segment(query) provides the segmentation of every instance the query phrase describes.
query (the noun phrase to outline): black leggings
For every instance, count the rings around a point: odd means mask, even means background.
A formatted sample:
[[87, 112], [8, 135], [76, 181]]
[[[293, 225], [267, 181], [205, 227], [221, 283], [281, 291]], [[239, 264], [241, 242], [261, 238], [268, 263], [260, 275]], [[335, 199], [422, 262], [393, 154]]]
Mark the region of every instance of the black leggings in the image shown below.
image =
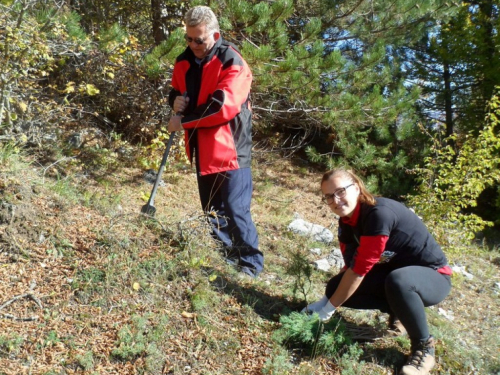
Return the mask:
[[[357, 309], [376, 309], [386, 313], [393, 313], [397, 316], [408, 332], [410, 339], [420, 340], [429, 338], [429, 331], [424, 307], [435, 305], [442, 301], [449, 293], [451, 289], [451, 280], [449, 276], [441, 274], [429, 267], [417, 266], [410, 266], [393, 270], [388, 269], [385, 265], [379, 265], [369, 271], [356, 291], [342, 306]], [[325, 294], [330, 299], [339, 285], [343, 273], [333, 277], [327, 284]]]

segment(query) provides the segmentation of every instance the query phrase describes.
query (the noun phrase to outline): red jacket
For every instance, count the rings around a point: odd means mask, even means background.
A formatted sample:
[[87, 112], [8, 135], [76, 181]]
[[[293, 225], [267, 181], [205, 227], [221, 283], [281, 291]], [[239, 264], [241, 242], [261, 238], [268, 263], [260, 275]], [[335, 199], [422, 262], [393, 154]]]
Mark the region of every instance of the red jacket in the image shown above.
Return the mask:
[[176, 59], [172, 79], [173, 88], [170, 93], [169, 102], [172, 107], [176, 97], [186, 92], [190, 100], [181, 122], [185, 130], [186, 146], [186, 151], [191, 161], [194, 153], [196, 160], [197, 172], [203, 175], [250, 167], [252, 142], [251, 133], [251, 112], [249, 100], [249, 96], [252, 79], [252, 74], [248, 66], [235, 46], [219, 38], [209, 54], [198, 64], [193, 53], [189, 47]]

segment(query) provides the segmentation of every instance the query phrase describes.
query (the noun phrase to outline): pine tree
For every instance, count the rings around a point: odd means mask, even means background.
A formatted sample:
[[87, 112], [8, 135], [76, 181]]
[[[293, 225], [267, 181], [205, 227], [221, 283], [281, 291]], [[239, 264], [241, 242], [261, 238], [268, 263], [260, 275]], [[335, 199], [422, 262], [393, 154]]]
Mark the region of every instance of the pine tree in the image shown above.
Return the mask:
[[419, 107], [427, 122], [430, 130], [437, 124], [445, 124], [446, 135], [464, 134], [471, 130], [477, 134], [483, 127], [486, 104], [492, 96], [495, 85], [500, 84], [500, 74], [497, 67], [500, 63], [500, 54], [497, 47], [499, 23], [498, 0], [483, 0], [463, 3], [458, 12], [452, 19], [444, 23], [437, 19], [432, 27], [409, 55], [409, 66], [413, 68], [412, 77], [422, 88], [423, 95], [419, 102]]
[[372, 177], [372, 188], [384, 188], [386, 193], [395, 194], [396, 180], [400, 181], [407, 164], [419, 159], [415, 149], [422, 150], [413, 105], [418, 97], [418, 89], [408, 89], [405, 85], [405, 75], [397, 49], [401, 45], [413, 43], [424, 32], [430, 17], [450, 11], [442, 1], [424, 1], [402, 0], [394, 2], [322, 1], [295, 1], [282, 0], [274, 2], [226, 1], [218, 2], [215, 10], [221, 14], [222, 25], [227, 35], [242, 45], [242, 50], [256, 77], [253, 88], [254, 110], [260, 117], [259, 130], [275, 137], [282, 134], [284, 148], [295, 150], [314, 140], [316, 147], [308, 147], [309, 156], [314, 160], [326, 162], [330, 167], [340, 164], [347, 164]]
[[[280, 0], [269, 2], [234, 0], [225, 0], [209, 3], [219, 18], [223, 37], [238, 45], [254, 74], [252, 96], [256, 130], [269, 143], [289, 152], [302, 151], [306, 146], [310, 160], [321, 162], [330, 167], [344, 163], [371, 177], [371, 188], [393, 196], [404, 187], [405, 171], [408, 165], [413, 165], [421, 160], [423, 137], [418, 129], [414, 106], [419, 94], [418, 88], [408, 88], [400, 47], [413, 44], [423, 35], [430, 20], [452, 11], [443, 0], [406, 0], [373, 2], [318, 0]], [[158, 75], [163, 67], [167, 75], [179, 43], [182, 48], [181, 31], [176, 31], [153, 52], [154, 70]], [[191, 6], [202, 2], [192, 1]]]

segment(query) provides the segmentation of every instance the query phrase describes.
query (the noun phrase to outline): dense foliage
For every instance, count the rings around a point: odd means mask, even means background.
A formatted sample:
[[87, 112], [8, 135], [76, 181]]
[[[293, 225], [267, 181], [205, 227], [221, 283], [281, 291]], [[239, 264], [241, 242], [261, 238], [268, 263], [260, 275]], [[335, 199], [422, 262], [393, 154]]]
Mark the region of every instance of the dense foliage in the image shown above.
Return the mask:
[[[498, 133], [495, 127], [487, 127], [484, 118], [486, 105], [500, 79], [498, 72], [498, 1], [492, 0], [458, 4], [452, 2], [401, 0], [391, 2], [316, 0], [236, 1], [209, 2], [220, 18], [223, 36], [238, 45], [254, 72], [253, 99], [256, 139], [260, 145], [279, 150], [283, 156], [298, 152], [326, 168], [342, 165], [353, 167], [365, 177], [372, 191], [398, 198], [412, 192], [417, 174], [407, 172], [424, 167], [438, 175], [443, 165], [463, 171], [464, 167], [456, 156], [467, 152], [468, 137]], [[142, 165], [152, 165], [146, 161], [157, 158], [167, 136], [161, 122], [170, 114], [166, 99], [173, 60], [185, 47], [183, 40], [182, 15], [189, 6], [204, 3], [200, 1], [57, 1], [3, 0], [0, 4], [1, 27], [0, 32], [0, 136], [2, 140], [48, 149], [56, 138], [67, 139], [67, 147], [63, 152], [83, 159], [90, 154], [105, 156], [108, 163], [126, 156], [128, 143], [143, 144]], [[443, 123], [448, 147], [444, 165], [439, 161], [431, 168], [428, 163], [441, 145]], [[492, 174], [487, 184], [477, 185], [473, 196], [456, 205], [460, 209], [471, 206], [482, 190], [499, 182]], [[428, 175], [418, 175], [431, 185], [436, 181]], [[451, 204], [443, 195], [436, 195], [440, 203]], [[488, 171], [484, 169], [476, 172], [478, 181]], [[487, 151], [481, 158], [492, 158], [496, 153]], [[97, 165], [88, 163], [89, 170]]]
[[500, 124], [500, 100], [498, 96], [494, 96], [489, 104], [485, 121], [486, 125], [484, 129], [479, 131], [479, 135], [470, 134], [466, 135], [458, 153], [449, 145], [442, 146], [438, 140], [434, 139], [433, 155], [426, 158], [425, 167], [413, 171], [419, 175], [420, 184], [418, 195], [409, 197], [409, 203], [417, 208], [419, 213], [432, 228], [440, 243], [447, 244], [451, 247], [459, 248], [487, 226], [493, 226], [492, 222], [486, 221], [478, 215], [467, 210], [476, 207], [479, 196], [488, 188], [497, 186], [500, 179], [500, 141], [498, 128]]

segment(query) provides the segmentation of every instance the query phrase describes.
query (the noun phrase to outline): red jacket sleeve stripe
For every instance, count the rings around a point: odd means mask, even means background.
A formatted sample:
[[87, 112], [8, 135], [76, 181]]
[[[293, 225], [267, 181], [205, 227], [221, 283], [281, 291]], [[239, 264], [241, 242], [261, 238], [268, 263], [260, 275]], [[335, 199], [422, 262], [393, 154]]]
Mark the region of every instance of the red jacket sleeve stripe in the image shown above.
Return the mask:
[[380, 235], [376, 236], [360, 236], [360, 243], [357, 252], [354, 257], [352, 265], [352, 270], [357, 274], [361, 276], [366, 275], [375, 264], [380, 260], [381, 256], [385, 249], [386, 244], [389, 238], [388, 236]]

